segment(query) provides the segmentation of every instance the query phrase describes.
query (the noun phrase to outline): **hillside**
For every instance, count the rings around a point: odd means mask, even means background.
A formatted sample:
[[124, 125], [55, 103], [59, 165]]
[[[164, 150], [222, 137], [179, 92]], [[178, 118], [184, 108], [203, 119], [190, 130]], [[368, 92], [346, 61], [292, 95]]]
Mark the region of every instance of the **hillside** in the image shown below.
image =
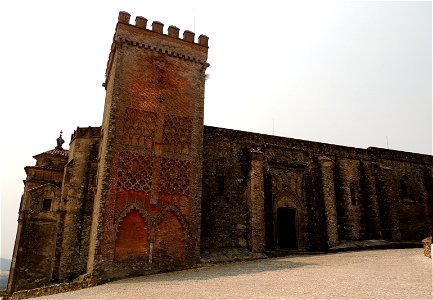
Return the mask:
[[10, 270], [11, 260], [11, 259], [0, 258], [0, 271], [8, 271]]
[[0, 291], [6, 289], [8, 280], [9, 272], [7, 271], [0, 271]]
[[8, 279], [9, 271], [11, 263], [11, 259], [0, 258], [0, 290], [6, 289]]

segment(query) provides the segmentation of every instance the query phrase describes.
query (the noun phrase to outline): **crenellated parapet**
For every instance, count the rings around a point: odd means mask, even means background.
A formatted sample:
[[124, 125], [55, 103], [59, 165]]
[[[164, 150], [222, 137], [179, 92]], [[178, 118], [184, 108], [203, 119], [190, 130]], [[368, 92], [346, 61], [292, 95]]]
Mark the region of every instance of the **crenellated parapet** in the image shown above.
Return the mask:
[[119, 11], [118, 21], [107, 65], [106, 74], [106, 81], [102, 84], [105, 87], [110, 76], [111, 65], [116, 51], [116, 46], [122, 47], [125, 45], [142, 48], [143, 50], [159, 52], [169, 56], [197, 63], [202, 64], [204, 71], [209, 65], [207, 62], [208, 42], [209, 38], [205, 35], [200, 35], [196, 41], [194, 32], [187, 30], [183, 32], [182, 37], [180, 37], [180, 28], [170, 25], [165, 34], [164, 24], [158, 21], [154, 21], [148, 27], [148, 20], [140, 15], [135, 18], [135, 24], [130, 24], [130, 19], [131, 15], [127, 12]]
[[[135, 25], [132, 25], [138, 28], [147, 30], [147, 24], [148, 20], [140, 15], [135, 18]], [[122, 11], [119, 12], [118, 23], [130, 25], [130, 13]], [[150, 30], [155, 33], [164, 34], [163, 32], [164, 24], [158, 21], [153, 21], [152, 25]], [[180, 29], [172, 25], [168, 27], [167, 35], [171, 37], [179, 39], [179, 35]], [[195, 33], [188, 30], [185, 30], [183, 34], [183, 40], [191, 43], [195, 43], [194, 39], [195, 37]], [[208, 47], [208, 40], [209, 38], [205, 35], [199, 35], [197, 44], [201, 46]]]
[[101, 133], [101, 127], [94, 127], [88, 126], [90, 127], [77, 127], [77, 128], [71, 135], [71, 143], [77, 138], [90, 138], [99, 137]]

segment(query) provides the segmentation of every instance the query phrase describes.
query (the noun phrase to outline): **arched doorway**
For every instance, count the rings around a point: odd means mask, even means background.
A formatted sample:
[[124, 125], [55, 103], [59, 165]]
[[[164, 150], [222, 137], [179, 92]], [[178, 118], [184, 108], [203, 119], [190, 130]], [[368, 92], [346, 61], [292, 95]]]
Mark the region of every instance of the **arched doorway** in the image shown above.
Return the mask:
[[296, 213], [296, 209], [292, 208], [284, 207], [279, 207], [277, 210], [277, 231], [278, 245], [280, 249], [289, 248], [298, 248], [297, 239]]

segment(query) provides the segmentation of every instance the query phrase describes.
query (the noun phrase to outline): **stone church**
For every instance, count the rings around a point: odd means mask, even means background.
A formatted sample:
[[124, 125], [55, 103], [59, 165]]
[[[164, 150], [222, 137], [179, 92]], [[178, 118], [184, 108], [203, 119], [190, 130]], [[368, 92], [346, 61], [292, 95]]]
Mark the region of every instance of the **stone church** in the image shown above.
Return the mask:
[[250, 253], [262, 253], [281, 250], [312, 251], [327, 251], [345, 241], [379, 240], [392, 241], [420, 241], [431, 233], [433, 208], [433, 156], [376, 148], [362, 149], [206, 126], [203, 125], [205, 74], [208, 65], [208, 37], [185, 30], [181, 38], [177, 27], [169, 26], [166, 32], [162, 23], [155, 21], [149, 27], [145, 18], [136, 16], [135, 24], [130, 24], [130, 14], [120, 11], [107, 65], [105, 83], [106, 95], [102, 126], [98, 127], [77, 128], [70, 138], [69, 150], [64, 149], [62, 134], [58, 139], [56, 148], [34, 156], [37, 165], [25, 167], [26, 174], [7, 293], [44, 286], [56, 282], [69, 282], [80, 276], [87, 276], [96, 283], [123, 277], [191, 267], [199, 262], [202, 252], [232, 248], [242, 249]]

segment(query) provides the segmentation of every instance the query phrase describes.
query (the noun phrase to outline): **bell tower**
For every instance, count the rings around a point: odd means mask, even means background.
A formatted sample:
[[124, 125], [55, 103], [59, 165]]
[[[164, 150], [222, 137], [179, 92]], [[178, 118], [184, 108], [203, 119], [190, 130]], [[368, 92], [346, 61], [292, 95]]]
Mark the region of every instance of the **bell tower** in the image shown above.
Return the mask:
[[129, 24], [130, 14], [120, 11], [106, 71], [106, 97], [101, 136], [97, 185], [89, 253], [88, 270], [102, 279], [147, 273], [165, 269], [176, 269], [194, 264], [199, 257], [200, 245], [200, 213], [202, 166], [204, 90], [208, 45], [208, 37], [201, 34], [196, 42], [194, 32], [184, 30], [183, 37], [179, 37], [179, 28], [168, 26], [167, 34], [163, 32], [164, 25], [156, 20], [148, 30], [146, 18], [136, 16], [135, 25]]

